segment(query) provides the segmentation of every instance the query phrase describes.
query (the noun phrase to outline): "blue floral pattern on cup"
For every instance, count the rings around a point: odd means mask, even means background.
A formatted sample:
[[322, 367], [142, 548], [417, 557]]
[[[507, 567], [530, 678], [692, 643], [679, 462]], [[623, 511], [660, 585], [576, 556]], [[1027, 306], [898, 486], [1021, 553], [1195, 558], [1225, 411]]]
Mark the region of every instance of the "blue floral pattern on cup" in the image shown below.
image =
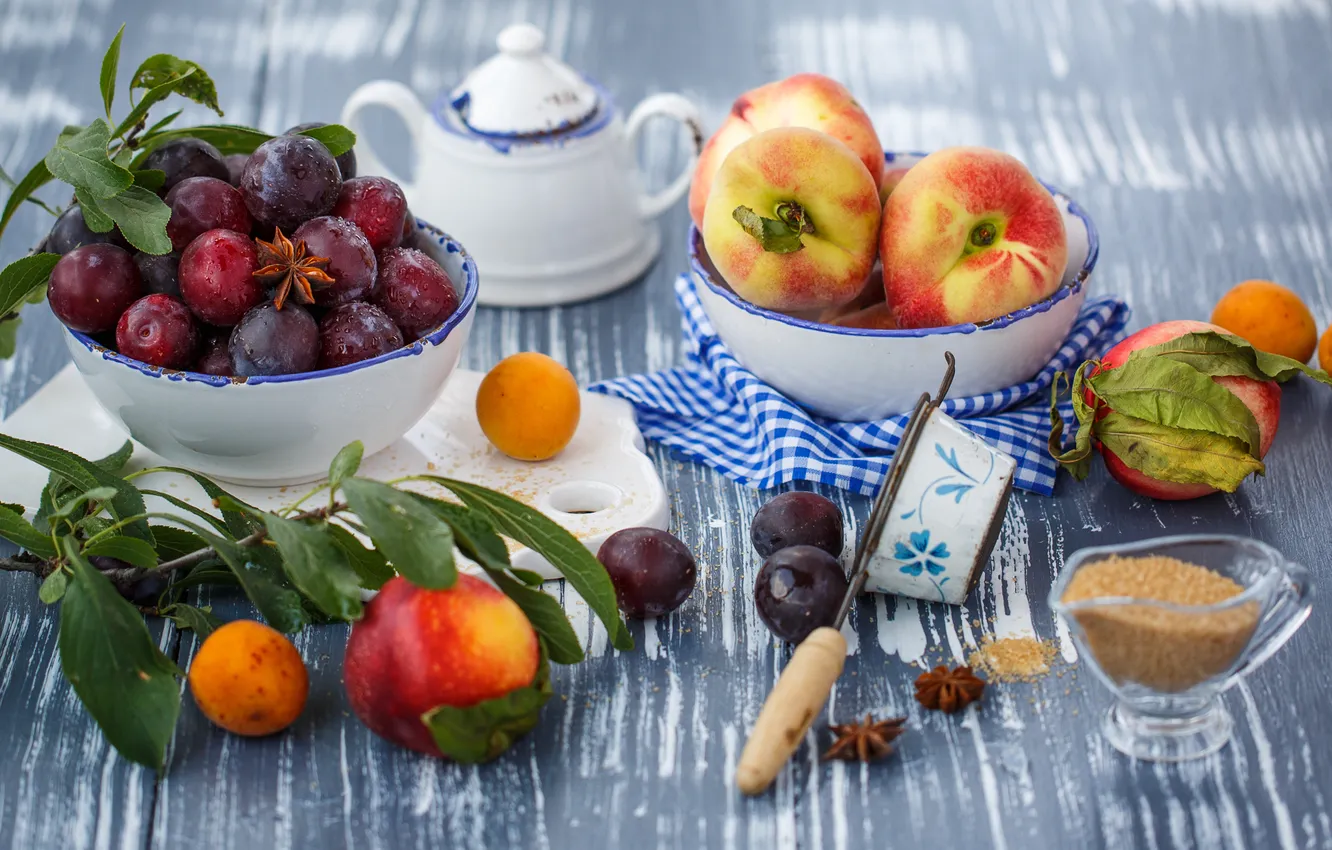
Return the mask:
[[899, 569], [901, 573], [916, 577], [928, 572], [928, 579], [939, 592], [941, 602], [945, 598], [942, 585], [949, 580], [948, 576], [937, 582], [934, 577], [943, 574], [947, 568], [941, 561], [950, 557], [946, 542], [940, 542], [930, 548], [931, 534], [929, 530], [909, 533], [909, 546], [900, 541], [896, 543], [894, 559], [904, 563]]
[[924, 502], [931, 493], [941, 496], [953, 495], [954, 504], [961, 504], [962, 500], [978, 486], [984, 486], [993, 474], [995, 465], [995, 458], [993, 454], [989, 455], [990, 465], [983, 479], [971, 475], [962, 469], [957, 457], [956, 448], [951, 448], [946, 451], [941, 443], [935, 442], [935, 453], [954, 471], [935, 480], [923, 490], [917, 508], [902, 514], [901, 519], [910, 519], [914, 516], [918, 516], [921, 522], [924, 522]]

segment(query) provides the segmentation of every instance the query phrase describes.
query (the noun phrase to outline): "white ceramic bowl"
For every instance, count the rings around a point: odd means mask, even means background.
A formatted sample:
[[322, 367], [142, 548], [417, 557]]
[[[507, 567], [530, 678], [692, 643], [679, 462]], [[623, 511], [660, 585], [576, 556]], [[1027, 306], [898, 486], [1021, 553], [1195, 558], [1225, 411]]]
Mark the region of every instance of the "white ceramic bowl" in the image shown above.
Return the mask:
[[[1052, 296], [1025, 309], [984, 323], [909, 330], [879, 330], [836, 327], [785, 315], [751, 305], [734, 294], [708, 262], [700, 233], [691, 227], [689, 259], [702, 305], [718, 334], [743, 365], [768, 384], [812, 412], [841, 421], [875, 420], [910, 410], [920, 395], [936, 388], [945, 368], [944, 353], [951, 350], [957, 362], [951, 396], [964, 397], [995, 391], [1030, 379], [1062, 345], [1086, 297], [1086, 282], [1096, 263], [1099, 237], [1090, 218], [1077, 202], [1045, 183], [1064, 216], [1068, 245], [1068, 262], [1060, 289]], [[888, 152], [885, 156], [890, 166], [911, 165], [925, 154]]]
[[479, 281], [475, 262], [456, 241], [429, 225], [418, 223], [436, 257], [460, 292], [460, 308], [438, 328], [403, 349], [343, 367], [293, 375], [237, 379], [157, 368], [122, 355], [75, 331], [64, 335], [75, 364], [103, 408], [140, 443], [169, 462], [229, 482], [262, 486], [300, 483], [322, 477], [336, 452], [351, 441], [362, 440], [367, 455], [382, 450], [409, 430], [430, 408], [458, 361], [473, 322]]

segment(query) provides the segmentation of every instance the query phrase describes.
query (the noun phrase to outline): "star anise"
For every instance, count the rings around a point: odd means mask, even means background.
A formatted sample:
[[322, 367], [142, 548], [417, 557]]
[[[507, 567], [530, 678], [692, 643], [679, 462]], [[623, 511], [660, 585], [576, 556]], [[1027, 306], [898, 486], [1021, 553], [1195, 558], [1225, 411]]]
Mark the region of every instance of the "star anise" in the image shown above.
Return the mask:
[[864, 762], [879, 759], [891, 753], [892, 749], [890, 742], [901, 735], [906, 718], [898, 717], [875, 722], [867, 713], [862, 723], [830, 725], [829, 729], [836, 737], [834, 743], [823, 755], [823, 759], [858, 760]]
[[969, 666], [959, 666], [951, 670], [941, 665], [928, 672], [920, 674], [915, 683], [916, 699], [924, 708], [940, 710], [946, 713], [953, 713], [962, 709], [967, 705], [980, 699], [986, 685], [985, 681], [977, 677]]
[[266, 285], [275, 285], [274, 306], [280, 311], [288, 298], [294, 296], [298, 304], [313, 304], [315, 300], [313, 288], [325, 286], [336, 282], [324, 270], [330, 258], [306, 255], [306, 245], [303, 240], [294, 244], [279, 229], [275, 229], [275, 236], [272, 242], [255, 240], [260, 247], [260, 261], [263, 265], [253, 273], [254, 277]]

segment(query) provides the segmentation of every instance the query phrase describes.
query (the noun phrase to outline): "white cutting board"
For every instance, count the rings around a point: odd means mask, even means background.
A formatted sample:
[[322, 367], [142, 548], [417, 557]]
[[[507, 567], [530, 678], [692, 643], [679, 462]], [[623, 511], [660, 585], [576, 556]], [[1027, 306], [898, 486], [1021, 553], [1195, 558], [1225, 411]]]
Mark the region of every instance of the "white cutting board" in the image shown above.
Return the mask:
[[[630, 404], [620, 399], [583, 391], [581, 419], [572, 442], [554, 459], [536, 464], [505, 457], [488, 442], [476, 421], [474, 401], [483, 374], [461, 369], [453, 373], [434, 406], [406, 435], [383, 451], [364, 460], [359, 475], [382, 480], [426, 473], [461, 479], [505, 493], [544, 512], [584, 542], [594, 553], [608, 535], [627, 527], [669, 528], [669, 510], [663, 485], [644, 447]], [[0, 431], [16, 437], [53, 444], [94, 460], [111, 453], [128, 439], [122, 428], [99, 406], [72, 364], [62, 371], [0, 425]], [[32, 512], [48, 474], [42, 467], [0, 449], [0, 501], [23, 504]], [[222, 486], [239, 498], [266, 511], [283, 507], [311, 490], [318, 482], [287, 487]], [[210, 511], [212, 503], [197, 484], [182, 475], [152, 474], [135, 480], [139, 487], [166, 492]], [[535, 552], [511, 543], [512, 564], [553, 579], [559, 577], [546, 560]], [[166, 464], [160, 457], [137, 444], [127, 471]], [[148, 497], [149, 511], [180, 512], [163, 500]], [[429, 485], [412, 485], [424, 492], [445, 497], [447, 492]]]

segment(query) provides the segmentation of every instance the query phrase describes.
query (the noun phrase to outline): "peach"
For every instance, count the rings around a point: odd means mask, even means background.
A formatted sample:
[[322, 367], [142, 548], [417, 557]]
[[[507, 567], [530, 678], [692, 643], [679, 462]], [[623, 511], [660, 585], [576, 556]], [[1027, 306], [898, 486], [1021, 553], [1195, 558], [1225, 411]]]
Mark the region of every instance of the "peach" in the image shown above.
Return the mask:
[[716, 174], [731, 150], [755, 135], [774, 128], [793, 126], [820, 130], [843, 142], [858, 155], [877, 184], [884, 169], [884, 152], [870, 119], [848, 90], [835, 80], [814, 73], [803, 73], [747, 91], [735, 100], [729, 115], [703, 148], [696, 166], [689, 198], [690, 215], [695, 225], [702, 229], [706, 205]]
[[909, 169], [890, 193], [884, 206], [880, 248], [887, 299], [901, 328], [926, 328], [994, 319], [1041, 301], [1059, 288], [1068, 257], [1064, 221], [1051, 195], [1017, 159], [1001, 152], [983, 148], [957, 147], [934, 152]]
[[785, 127], [759, 133], [735, 148], [726, 158], [716, 176], [703, 219], [702, 237], [710, 260], [738, 296], [758, 306], [778, 311], [814, 311], [847, 304], [860, 294], [874, 264], [880, 211], [877, 182], [849, 146], [826, 134], [805, 128]]
[[911, 166], [907, 165], [903, 166], [892, 166], [885, 169], [880, 182], [880, 194], [881, 202], [886, 204], [888, 198], [900, 182]]
[[353, 713], [372, 731], [392, 742], [423, 753], [444, 757], [421, 716], [439, 706], [468, 707], [533, 684], [541, 656], [536, 633], [520, 608], [503, 593], [478, 578], [461, 573], [454, 587], [437, 591], [418, 588], [399, 576], [390, 580], [366, 607], [364, 617], [353, 626], [346, 648], [343, 677]]
[[[1253, 413], [1259, 427], [1260, 442], [1258, 458], [1265, 456], [1275, 438], [1280, 416], [1281, 388], [1275, 381], [1257, 381], [1243, 376], [1220, 376], [1212, 380], [1237, 396]], [[1204, 484], [1185, 484], [1154, 479], [1127, 465], [1112, 452], [1101, 446], [1100, 450], [1110, 474], [1124, 486], [1142, 495], [1163, 500], [1187, 500], [1215, 493], [1216, 489]], [[1221, 327], [1201, 321], [1179, 320], [1153, 325], [1130, 336], [1112, 348], [1102, 359], [1102, 369], [1112, 369], [1122, 365], [1134, 351], [1166, 342], [1189, 333], [1210, 331], [1230, 333]]]

